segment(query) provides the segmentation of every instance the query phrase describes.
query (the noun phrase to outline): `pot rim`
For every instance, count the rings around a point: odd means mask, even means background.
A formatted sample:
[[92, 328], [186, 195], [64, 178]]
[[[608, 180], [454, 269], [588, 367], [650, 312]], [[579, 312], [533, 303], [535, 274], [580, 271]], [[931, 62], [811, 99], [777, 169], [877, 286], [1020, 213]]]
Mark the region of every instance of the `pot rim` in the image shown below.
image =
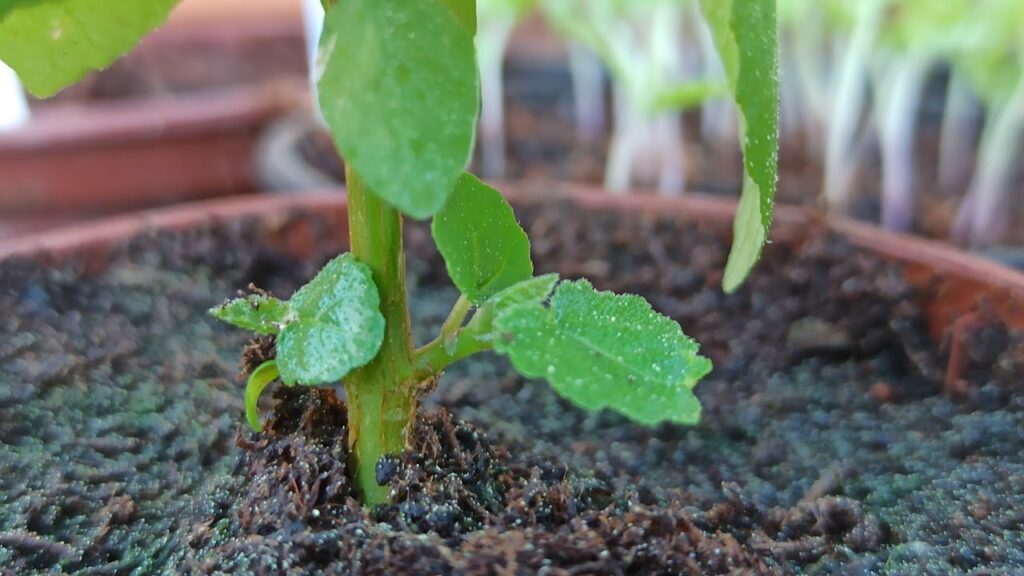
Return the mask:
[[254, 85], [220, 88], [186, 94], [130, 97], [115, 100], [84, 103], [56, 103], [37, 109], [26, 125], [10, 131], [0, 132], [0, 154], [56, 151], [70, 148], [118, 145], [169, 137], [198, 136], [268, 121], [289, 111], [308, 107], [306, 86], [293, 81], [277, 81]]
[[[799, 207], [778, 205], [775, 211], [774, 238], [799, 237], [809, 230], [824, 227], [846, 238], [854, 245], [900, 264], [908, 281], [917, 287], [929, 289], [931, 297], [923, 301], [933, 336], [937, 338], [957, 319], [976, 311], [981, 304], [996, 313], [1011, 327], [1024, 329], [1024, 272], [1017, 271], [936, 241], [882, 230], [871, 225], [836, 216], [827, 216]], [[0, 239], [0, 261], [25, 258], [42, 260], [52, 264], [75, 255], [85, 258], [91, 269], [98, 270], [106, 267], [112, 250], [134, 238], [160, 230], [181, 230], [214, 223], [225, 223], [248, 217], [288, 214], [305, 210], [343, 213], [347, 203], [342, 188], [331, 190], [316, 190], [294, 195], [245, 195], [195, 202], [113, 216], [14, 238]], [[732, 220], [737, 204], [735, 199], [696, 193], [671, 198], [647, 194], [613, 195], [595, 186], [560, 182], [497, 183], [513, 203], [527, 203], [545, 197], [565, 197], [583, 208], [658, 214], [721, 225]]]

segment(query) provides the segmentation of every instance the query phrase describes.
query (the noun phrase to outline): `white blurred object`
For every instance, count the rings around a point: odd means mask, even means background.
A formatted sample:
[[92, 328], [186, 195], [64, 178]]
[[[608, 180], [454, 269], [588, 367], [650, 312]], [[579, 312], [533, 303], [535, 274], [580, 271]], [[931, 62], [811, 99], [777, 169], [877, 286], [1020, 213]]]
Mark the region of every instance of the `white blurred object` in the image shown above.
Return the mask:
[[324, 21], [325, 13], [321, 0], [303, 0], [303, 10], [304, 32], [306, 41], [308, 74], [311, 89], [312, 103], [317, 118], [324, 124], [322, 115], [320, 111], [316, 86], [318, 78], [317, 65], [318, 45]]
[[26, 97], [16, 73], [4, 63], [0, 61], [0, 130], [9, 130], [25, 124], [29, 118], [29, 110]]
[[605, 84], [605, 70], [598, 54], [586, 45], [571, 39], [568, 43], [569, 64], [573, 90], [577, 134], [580, 139], [590, 142], [599, 140], [606, 133]]

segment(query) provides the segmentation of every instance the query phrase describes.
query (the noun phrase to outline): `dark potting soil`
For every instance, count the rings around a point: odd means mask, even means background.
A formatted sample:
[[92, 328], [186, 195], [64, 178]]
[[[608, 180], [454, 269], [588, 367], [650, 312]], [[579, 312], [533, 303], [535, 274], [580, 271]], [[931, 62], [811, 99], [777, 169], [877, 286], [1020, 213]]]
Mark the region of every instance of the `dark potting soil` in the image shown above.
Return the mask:
[[[44, 270], [32, 262], [0, 263], [0, 492], [0, 565], [7, 575], [59, 571], [84, 574], [173, 573], [647, 574], [784, 573], [831, 574], [1013, 574], [1024, 570], [1024, 400], [1024, 339], [991, 320], [966, 333], [963, 398], [941, 395], [948, 345], [931, 346], [911, 293], [894, 268], [827, 235], [809, 230], [806, 241], [774, 243], [747, 286], [728, 297], [717, 289], [728, 244], [712, 229], [650, 217], [580, 214], [560, 203], [522, 211], [540, 270], [587, 276], [602, 288], [641, 293], [698, 339], [717, 368], [697, 389], [705, 409], [701, 425], [640, 427], [610, 412], [587, 414], [558, 398], [545, 383], [521, 379], [499, 358], [484, 355], [451, 369], [425, 408], [415, 436], [416, 451], [381, 463], [377, 471], [396, 493], [395, 504], [367, 512], [356, 505], [345, 477], [345, 418], [333, 392], [276, 390], [269, 432], [259, 436], [243, 428], [238, 361], [246, 335], [212, 321], [203, 312], [250, 282], [286, 296], [330, 255], [333, 231], [324, 229], [322, 258], [298, 263], [258, 244], [262, 228], [257, 222], [142, 238], [124, 249], [115, 266], [86, 280], [79, 261]], [[439, 326], [456, 296], [422, 226], [408, 227], [413, 308], [422, 342]]]

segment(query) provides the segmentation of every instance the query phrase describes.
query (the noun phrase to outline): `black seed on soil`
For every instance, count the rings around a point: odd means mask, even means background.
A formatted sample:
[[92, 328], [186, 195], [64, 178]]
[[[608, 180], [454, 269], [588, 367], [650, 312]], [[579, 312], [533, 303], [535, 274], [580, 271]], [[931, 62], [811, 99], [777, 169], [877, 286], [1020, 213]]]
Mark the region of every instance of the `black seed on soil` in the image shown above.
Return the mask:
[[386, 455], [377, 462], [375, 468], [375, 478], [378, 486], [388, 485], [398, 472], [399, 461], [397, 457], [390, 455]]
[[457, 516], [455, 509], [447, 505], [443, 505], [436, 507], [430, 511], [426, 518], [427, 524], [430, 530], [437, 532], [441, 536], [446, 537], [455, 532], [455, 523]]
[[874, 551], [880, 549], [890, 538], [890, 528], [876, 516], [872, 514], [868, 514], [846, 535], [844, 542], [854, 551], [860, 553]]
[[981, 563], [981, 559], [977, 553], [970, 547], [966, 546], [962, 546], [952, 551], [950, 561], [955, 566], [964, 570], [969, 570], [975, 568]]
[[994, 412], [1003, 408], [1009, 403], [1009, 392], [1004, 388], [990, 382], [978, 388], [972, 389], [969, 394], [970, 402], [979, 409], [985, 412]]
[[564, 465], [560, 465], [556, 463], [546, 463], [540, 466], [541, 474], [541, 479], [546, 483], [555, 483], [560, 482], [565, 478], [568, 468]]
[[422, 505], [415, 501], [404, 501], [398, 507], [399, 511], [410, 524], [417, 525], [427, 516], [427, 509]]
[[459, 426], [455, 431], [455, 438], [467, 449], [475, 449], [478, 443], [478, 435], [476, 430], [466, 427]]

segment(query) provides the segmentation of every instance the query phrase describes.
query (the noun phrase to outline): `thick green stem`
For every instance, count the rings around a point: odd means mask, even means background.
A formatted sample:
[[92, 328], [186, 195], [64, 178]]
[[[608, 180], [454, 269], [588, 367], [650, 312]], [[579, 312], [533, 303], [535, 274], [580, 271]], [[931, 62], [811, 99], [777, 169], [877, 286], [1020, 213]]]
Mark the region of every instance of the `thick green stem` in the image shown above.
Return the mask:
[[349, 414], [350, 467], [365, 504], [370, 505], [387, 502], [389, 489], [377, 485], [375, 469], [377, 461], [385, 455], [398, 455], [406, 446], [406, 436], [415, 415], [419, 387], [414, 375], [414, 361], [407, 299], [401, 216], [398, 211], [367, 190], [364, 181], [350, 168], [346, 168], [348, 195], [350, 250], [357, 259], [371, 268], [381, 299], [381, 309], [386, 321], [384, 341], [378, 354], [372, 362], [352, 372], [345, 380]]

